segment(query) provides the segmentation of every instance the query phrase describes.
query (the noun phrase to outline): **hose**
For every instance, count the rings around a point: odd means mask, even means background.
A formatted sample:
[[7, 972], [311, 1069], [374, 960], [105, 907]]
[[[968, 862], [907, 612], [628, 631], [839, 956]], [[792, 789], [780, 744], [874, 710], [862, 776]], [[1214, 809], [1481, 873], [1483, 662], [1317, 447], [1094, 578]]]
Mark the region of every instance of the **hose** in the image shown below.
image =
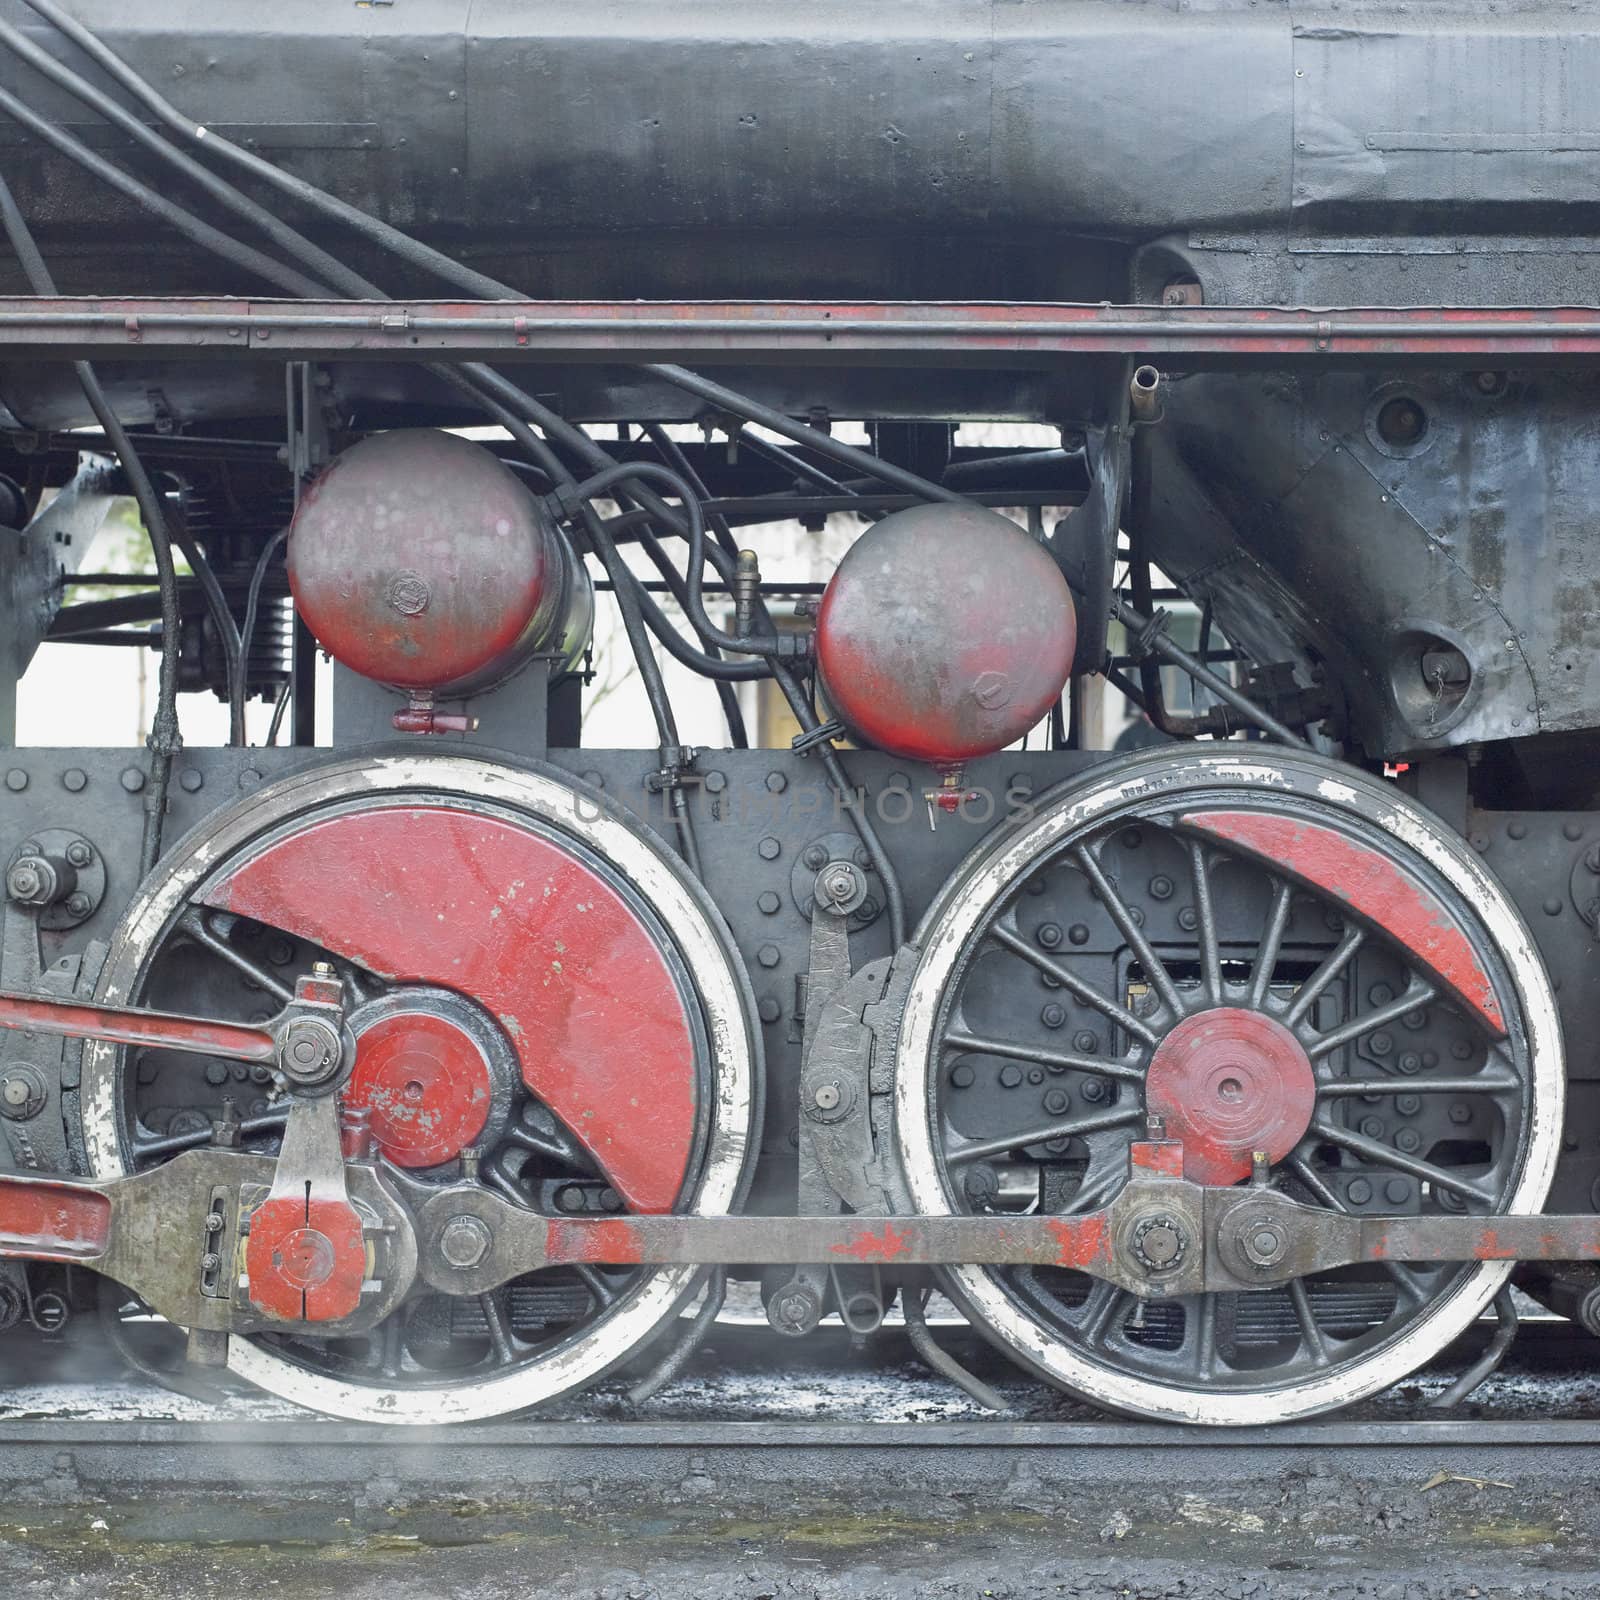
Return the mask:
[[[151, 544], [160, 594], [163, 641], [158, 676], [157, 708], [146, 740], [151, 759], [140, 854], [141, 876], [148, 874], [159, 858], [173, 758], [182, 745], [176, 702], [181, 625], [177, 579], [171, 542], [161, 500], [127, 434], [110, 405], [91, 363], [80, 361], [73, 364], [80, 386], [130, 484]], [[35, 294], [49, 298], [56, 293], [53, 279], [5, 179], [0, 174], [0, 222]]]

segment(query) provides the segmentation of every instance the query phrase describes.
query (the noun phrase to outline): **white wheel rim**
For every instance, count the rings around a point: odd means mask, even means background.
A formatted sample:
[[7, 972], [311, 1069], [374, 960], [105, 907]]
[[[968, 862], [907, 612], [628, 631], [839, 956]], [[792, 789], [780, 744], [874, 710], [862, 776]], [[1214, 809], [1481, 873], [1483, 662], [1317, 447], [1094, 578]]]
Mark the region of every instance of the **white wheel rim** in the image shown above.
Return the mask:
[[[1226, 1390], [1186, 1391], [1087, 1358], [1028, 1315], [987, 1269], [970, 1267], [948, 1269], [949, 1284], [988, 1333], [1041, 1375], [1112, 1408], [1183, 1423], [1248, 1427], [1299, 1418], [1352, 1403], [1404, 1378], [1445, 1347], [1478, 1317], [1511, 1273], [1512, 1263], [1485, 1263], [1462, 1275], [1390, 1343], [1330, 1373], [1255, 1393]], [[1148, 771], [1173, 769], [1173, 753], [1158, 750], [1089, 780], [997, 844], [980, 847], [972, 874], [960, 874], [961, 893], [940, 897], [918, 933], [921, 952], [901, 1026], [895, 1093], [896, 1143], [909, 1196], [917, 1211], [949, 1215], [953, 1208], [942, 1181], [932, 1114], [937, 1020], [946, 986], [968, 939], [1000, 897], [1061, 839], [1131, 802], [1150, 800], [1161, 792]], [[1416, 852], [1472, 903], [1493, 938], [1514, 981], [1526, 1026], [1533, 1093], [1524, 1164], [1506, 1209], [1534, 1213], [1545, 1201], [1559, 1152], [1564, 1086], [1561, 1038], [1554, 996], [1530, 935], [1504, 892], [1470, 854], [1404, 800], [1355, 783], [1330, 763], [1320, 777], [1245, 755], [1185, 753], [1179, 759], [1185, 789], [1207, 783], [1308, 794], [1361, 816]], [[1359, 792], [1380, 803], [1372, 810], [1357, 810]]]
[[[294, 791], [304, 810], [340, 794], [354, 772], [373, 795], [414, 789], [453, 792], [522, 810], [586, 843], [623, 876], [673, 938], [701, 1003], [714, 1081], [708, 1108], [711, 1124], [693, 1211], [723, 1215], [737, 1202], [751, 1145], [759, 1066], [741, 979], [728, 955], [732, 941], [671, 858], [592, 796], [551, 777], [463, 756], [397, 755], [325, 766], [288, 778], [207, 824], [203, 838], [181, 844], [160, 876], [140, 889], [119, 927], [96, 994], [102, 1003], [122, 1003], [189, 893], [228, 853], [263, 829], [251, 816], [267, 800]], [[315, 1410], [353, 1420], [418, 1425], [479, 1420], [538, 1405], [595, 1380], [637, 1350], [694, 1289], [701, 1269], [689, 1267], [658, 1270], [591, 1329], [505, 1372], [451, 1385], [419, 1387], [359, 1383], [312, 1370], [246, 1337], [230, 1340], [229, 1369], [270, 1392]], [[91, 1175], [107, 1180], [127, 1173], [119, 1133], [120, 1051], [93, 1040], [84, 1047], [81, 1108]]]

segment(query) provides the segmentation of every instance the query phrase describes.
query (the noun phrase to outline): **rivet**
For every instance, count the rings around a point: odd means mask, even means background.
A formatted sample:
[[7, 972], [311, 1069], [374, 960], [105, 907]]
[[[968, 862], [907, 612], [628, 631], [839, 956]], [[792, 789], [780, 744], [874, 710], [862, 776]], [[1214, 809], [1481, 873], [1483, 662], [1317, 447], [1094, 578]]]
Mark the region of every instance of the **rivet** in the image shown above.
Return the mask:
[[262, 783], [262, 774], [255, 768], [246, 768], [240, 771], [238, 778], [238, 786], [243, 791], [251, 791]]
[[1186, 931], [1194, 931], [1198, 924], [1197, 913], [1193, 907], [1185, 906], [1179, 911], [1177, 919], [1179, 926]]
[[1558, 916], [1562, 910], [1562, 903], [1558, 898], [1550, 897], [1543, 902], [1543, 909], [1548, 916]]
[[1563, 835], [1570, 843], [1581, 839], [1583, 832], [1582, 824], [1572, 819], [1563, 824]]
[[7, 771], [5, 780], [7, 788], [13, 792], [20, 792], [26, 789], [29, 780], [27, 772], [20, 768], [12, 768]]
[[999, 1082], [1003, 1088], [1016, 1088], [1022, 1081], [1022, 1070], [1014, 1064], [1009, 1064], [1002, 1068], [999, 1074]]
[[781, 845], [778, 839], [769, 835], [760, 840], [757, 851], [763, 860], [775, 860], [781, 854]]
[[971, 1066], [963, 1063], [957, 1065], [951, 1069], [950, 1080], [953, 1086], [959, 1088], [966, 1088], [971, 1086], [975, 1080], [975, 1072]]
[[594, 788], [603, 789], [605, 785], [604, 775], [596, 769], [587, 769], [581, 775], [582, 781]]
[[1150, 879], [1148, 886], [1149, 893], [1158, 900], [1164, 900], [1170, 897], [1174, 891], [1173, 881], [1167, 876], [1158, 874]]
[[1390, 1179], [1385, 1187], [1385, 1198], [1389, 1203], [1397, 1205], [1406, 1203], [1410, 1197], [1410, 1191], [1409, 1186], [1404, 1179]]
[[779, 1020], [780, 1014], [779, 1002], [773, 997], [769, 995], [761, 998], [758, 1005], [759, 1016], [764, 1024], [772, 1024]]
[[1508, 823], [1506, 830], [1508, 837], [1519, 840], [1526, 836], [1527, 828], [1525, 821], [1517, 819]]
[[1074, 945], [1082, 945], [1086, 943], [1089, 937], [1089, 930], [1087, 926], [1081, 923], [1075, 923], [1068, 929], [1068, 940]]
[[788, 785], [788, 779], [785, 773], [775, 770], [768, 773], [765, 778], [765, 786], [768, 791], [774, 793], [781, 793], [785, 791]]
[[62, 774], [62, 783], [67, 790], [74, 793], [81, 792], [87, 785], [87, 776], [81, 769], [69, 768]]
[[134, 766], [123, 769], [120, 775], [120, 781], [123, 788], [130, 793], [138, 793], [145, 787], [146, 779], [144, 772]]
[[1070, 1097], [1066, 1089], [1052, 1088], [1045, 1093], [1042, 1099], [1043, 1109], [1051, 1115], [1060, 1115], [1069, 1109]]
[[1351, 1204], [1362, 1205], [1370, 1201], [1372, 1194], [1371, 1184], [1365, 1178], [1356, 1178], [1347, 1185], [1346, 1195]]
[[764, 968], [770, 969], [776, 967], [781, 959], [781, 953], [776, 945], [768, 943], [761, 946], [757, 953], [758, 963]]
[[181, 787], [185, 792], [192, 793], [198, 792], [204, 785], [204, 776], [198, 768], [192, 767], [185, 767], [180, 774], [179, 781]]

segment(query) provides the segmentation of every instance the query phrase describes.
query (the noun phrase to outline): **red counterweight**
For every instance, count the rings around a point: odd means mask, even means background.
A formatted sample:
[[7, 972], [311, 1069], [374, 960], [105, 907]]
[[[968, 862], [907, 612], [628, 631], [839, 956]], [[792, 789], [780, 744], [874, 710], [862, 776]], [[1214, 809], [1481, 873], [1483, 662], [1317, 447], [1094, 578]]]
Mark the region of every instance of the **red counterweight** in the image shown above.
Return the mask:
[[834, 712], [862, 741], [895, 755], [951, 770], [971, 758], [999, 751], [1020, 738], [1050, 711], [1069, 678], [1076, 637], [1075, 609], [1069, 587], [1048, 551], [1008, 518], [975, 505], [937, 504], [903, 510], [879, 520], [847, 553], [825, 591], [817, 620], [816, 655], [824, 691]]

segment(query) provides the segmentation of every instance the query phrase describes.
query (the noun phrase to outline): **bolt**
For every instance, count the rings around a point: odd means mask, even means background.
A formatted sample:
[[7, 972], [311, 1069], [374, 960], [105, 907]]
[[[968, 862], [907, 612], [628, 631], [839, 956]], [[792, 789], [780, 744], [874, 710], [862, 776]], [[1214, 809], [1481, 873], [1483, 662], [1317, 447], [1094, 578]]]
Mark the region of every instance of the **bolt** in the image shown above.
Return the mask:
[[1371, 1051], [1376, 1055], [1386, 1055], [1393, 1049], [1393, 1037], [1387, 1031], [1380, 1031], [1372, 1036], [1370, 1042]]
[[875, 897], [868, 895], [862, 902], [857, 911], [856, 915], [865, 922], [870, 922], [879, 914], [880, 906]]
[[1019, 1067], [1009, 1064], [1002, 1068], [999, 1074], [1000, 1085], [1005, 1088], [1013, 1088], [1019, 1086], [1022, 1080], [1022, 1072]]
[[81, 769], [69, 768], [62, 775], [63, 786], [70, 792], [76, 793], [81, 791], [87, 786], [87, 776]]
[[781, 959], [781, 952], [776, 945], [768, 943], [761, 946], [757, 952], [758, 963], [764, 968], [770, 969], [776, 967]]
[[781, 1009], [778, 1001], [770, 995], [761, 998], [758, 1005], [758, 1013], [762, 1022], [769, 1025], [777, 1022], [781, 1015]]
[[780, 771], [772, 771], [767, 774], [765, 780], [765, 788], [772, 793], [781, 793], [786, 790], [788, 783], [787, 775]]
[[1098, 1078], [1091, 1078], [1083, 1083], [1080, 1091], [1085, 1101], [1092, 1103], [1098, 1103], [1104, 1100], [1107, 1090], [1106, 1085]]
[[1148, 886], [1149, 893], [1158, 900], [1167, 900], [1174, 891], [1173, 880], [1167, 876], [1158, 874], [1150, 879]]
[[326, 980], [334, 978], [337, 974], [333, 964], [323, 961], [313, 962], [312, 972], [315, 977]]
[[802, 1293], [791, 1293], [782, 1297], [774, 1304], [775, 1324], [782, 1331], [794, 1333], [804, 1332], [810, 1323], [812, 1304], [810, 1298]]
[[1054, 949], [1060, 945], [1062, 938], [1062, 931], [1058, 925], [1051, 923], [1044, 923], [1037, 931], [1037, 942], [1046, 949]]
[[842, 1097], [838, 1083], [828, 1082], [817, 1086], [813, 1094], [813, 1101], [817, 1108], [824, 1111], [830, 1111], [837, 1108]]
[[708, 770], [702, 778], [702, 786], [708, 793], [717, 794], [722, 792], [726, 789], [728, 780], [723, 772], [716, 770]]
[[774, 915], [779, 911], [781, 903], [780, 897], [776, 892], [768, 890], [763, 892], [758, 896], [757, 905], [763, 915]]
[[1086, 943], [1089, 937], [1089, 930], [1087, 926], [1081, 923], [1075, 923], [1068, 929], [1068, 938], [1070, 943], [1080, 946]]
[[92, 903], [89, 896], [80, 890], [70, 895], [66, 902], [66, 909], [71, 916], [79, 918], [87, 916], [91, 909]]
[[853, 874], [845, 867], [828, 874], [823, 881], [824, 891], [828, 898], [837, 904], [842, 904], [852, 897], [856, 888], [856, 880]]
[[492, 1241], [490, 1232], [486, 1224], [476, 1216], [464, 1214], [450, 1218], [439, 1234], [438, 1249], [447, 1263], [459, 1269], [469, 1269], [478, 1265], [487, 1255]]
[[962, 1063], [952, 1067], [950, 1074], [950, 1083], [957, 1088], [966, 1088], [971, 1087], [975, 1080], [975, 1070], [969, 1065]]
[[1064, 1008], [1056, 1003], [1052, 1002], [1046, 1004], [1041, 1010], [1041, 1022], [1048, 1028], [1055, 1029], [1061, 1027], [1064, 1023], [1066, 1014]]
[[0, 1096], [8, 1107], [19, 1107], [27, 1103], [30, 1093], [29, 1086], [26, 1081], [18, 1077], [7, 1077], [0, 1086]]
[[1349, 1182], [1346, 1188], [1346, 1198], [1355, 1205], [1364, 1205], [1370, 1202], [1372, 1195], [1372, 1188], [1370, 1182], [1363, 1178], [1355, 1178]]
[[121, 786], [129, 793], [138, 793], [145, 787], [146, 777], [142, 771], [134, 766], [123, 769], [120, 775]]
[[67, 861], [76, 868], [86, 867], [92, 861], [93, 853], [87, 842], [81, 840], [75, 840], [68, 844], [65, 853]]
[[216, 1233], [221, 1232], [225, 1225], [225, 1218], [221, 1212], [213, 1211], [207, 1215], [205, 1225], [207, 1233]]
[[1408, 1182], [1402, 1178], [1390, 1179], [1386, 1184], [1384, 1192], [1386, 1200], [1391, 1204], [1397, 1205], [1406, 1203], [1410, 1197], [1410, 1190]]
[[19, 768], [11, 768], [6, 773], [6, 787], [13, 792], [20, 792], [26, 789], [29, 779], [26, 771]]
[[1588, 872], [1595, 875], [1600, 875], [1600, 844], [1596, 844], [1589, 847], [1583, 858], [1583, 863]]
[[768, 836], [760, 840], [758, 847], [758, 853], [762, 859], [770, 861], [775, 859], [781, 854], [781, 843], [776, 837]]
[[33, 904], [39, 902], [45, 887], [43, 874], [35, 861], [25, 858], [12, 866], [8, 873], [6, 883], [8, 897], [22, 904]]
[[203, 1272], [215, 1272], [221, 1265], [220, 1257], [217, 1253], [208, 1251], [201, 1256], [200, 1264]]
[[1043, 1097], [1043, 1106], [1045, 1111], [1052, 1115], [1059, 1115], [1064, 1113], [1069, 1109], [1070, 1097], [1066, 1090], [1058, 1088], [1047, 1090]]
[[820, 844], [812, 844], [806, 848], [802, 857], [804, 865], [813, 871], [818, 870], [826, 864], [828, 857], [826, 849]]
[[1085, 1029], [1078, 1032], [1074, 1037], [1074, 1048], [1079, 1052], [1085, 1054], [1095, 1054], [1098, 1050], [1099, 1040], [1097, 1035], [1090, 1030]]
[[1287, 1247], [1287, 1238], [1275, 1224], [1263, 1222], [1251, 1227], [1242, 1242], [1243, 1254], [1250, 1263], [1258, 1267], [1271, 1267], [1282, 1259]]
[[1407, 1153], [1415, 1153], [1420, 1149], [1422, 1142], [1422, 1137], [1419, 1131], [1413, 1128], [1403, 1128], [1395, 1135], [1395, 1143], [1400, 1150]]
[[1448, 1112], [1450, 1121], [1457, 1125], [1463, 1125], [1471, 1121], [1471, 1111], [1467, 1104], [1461, 1102], [1451, 1103]]
[[204, 785], [204, 775], [195, 767], [184, 767], [179, 776], [179, 782], [182, 789], [188, 793], [198, 792]]
[[1192, 907], [1186, 906], [1180, 909], [1177, 919], [1179, 926], [1185, 931], [1194, 931], [1198, 925], [1198, 919], [1196, 911]]

